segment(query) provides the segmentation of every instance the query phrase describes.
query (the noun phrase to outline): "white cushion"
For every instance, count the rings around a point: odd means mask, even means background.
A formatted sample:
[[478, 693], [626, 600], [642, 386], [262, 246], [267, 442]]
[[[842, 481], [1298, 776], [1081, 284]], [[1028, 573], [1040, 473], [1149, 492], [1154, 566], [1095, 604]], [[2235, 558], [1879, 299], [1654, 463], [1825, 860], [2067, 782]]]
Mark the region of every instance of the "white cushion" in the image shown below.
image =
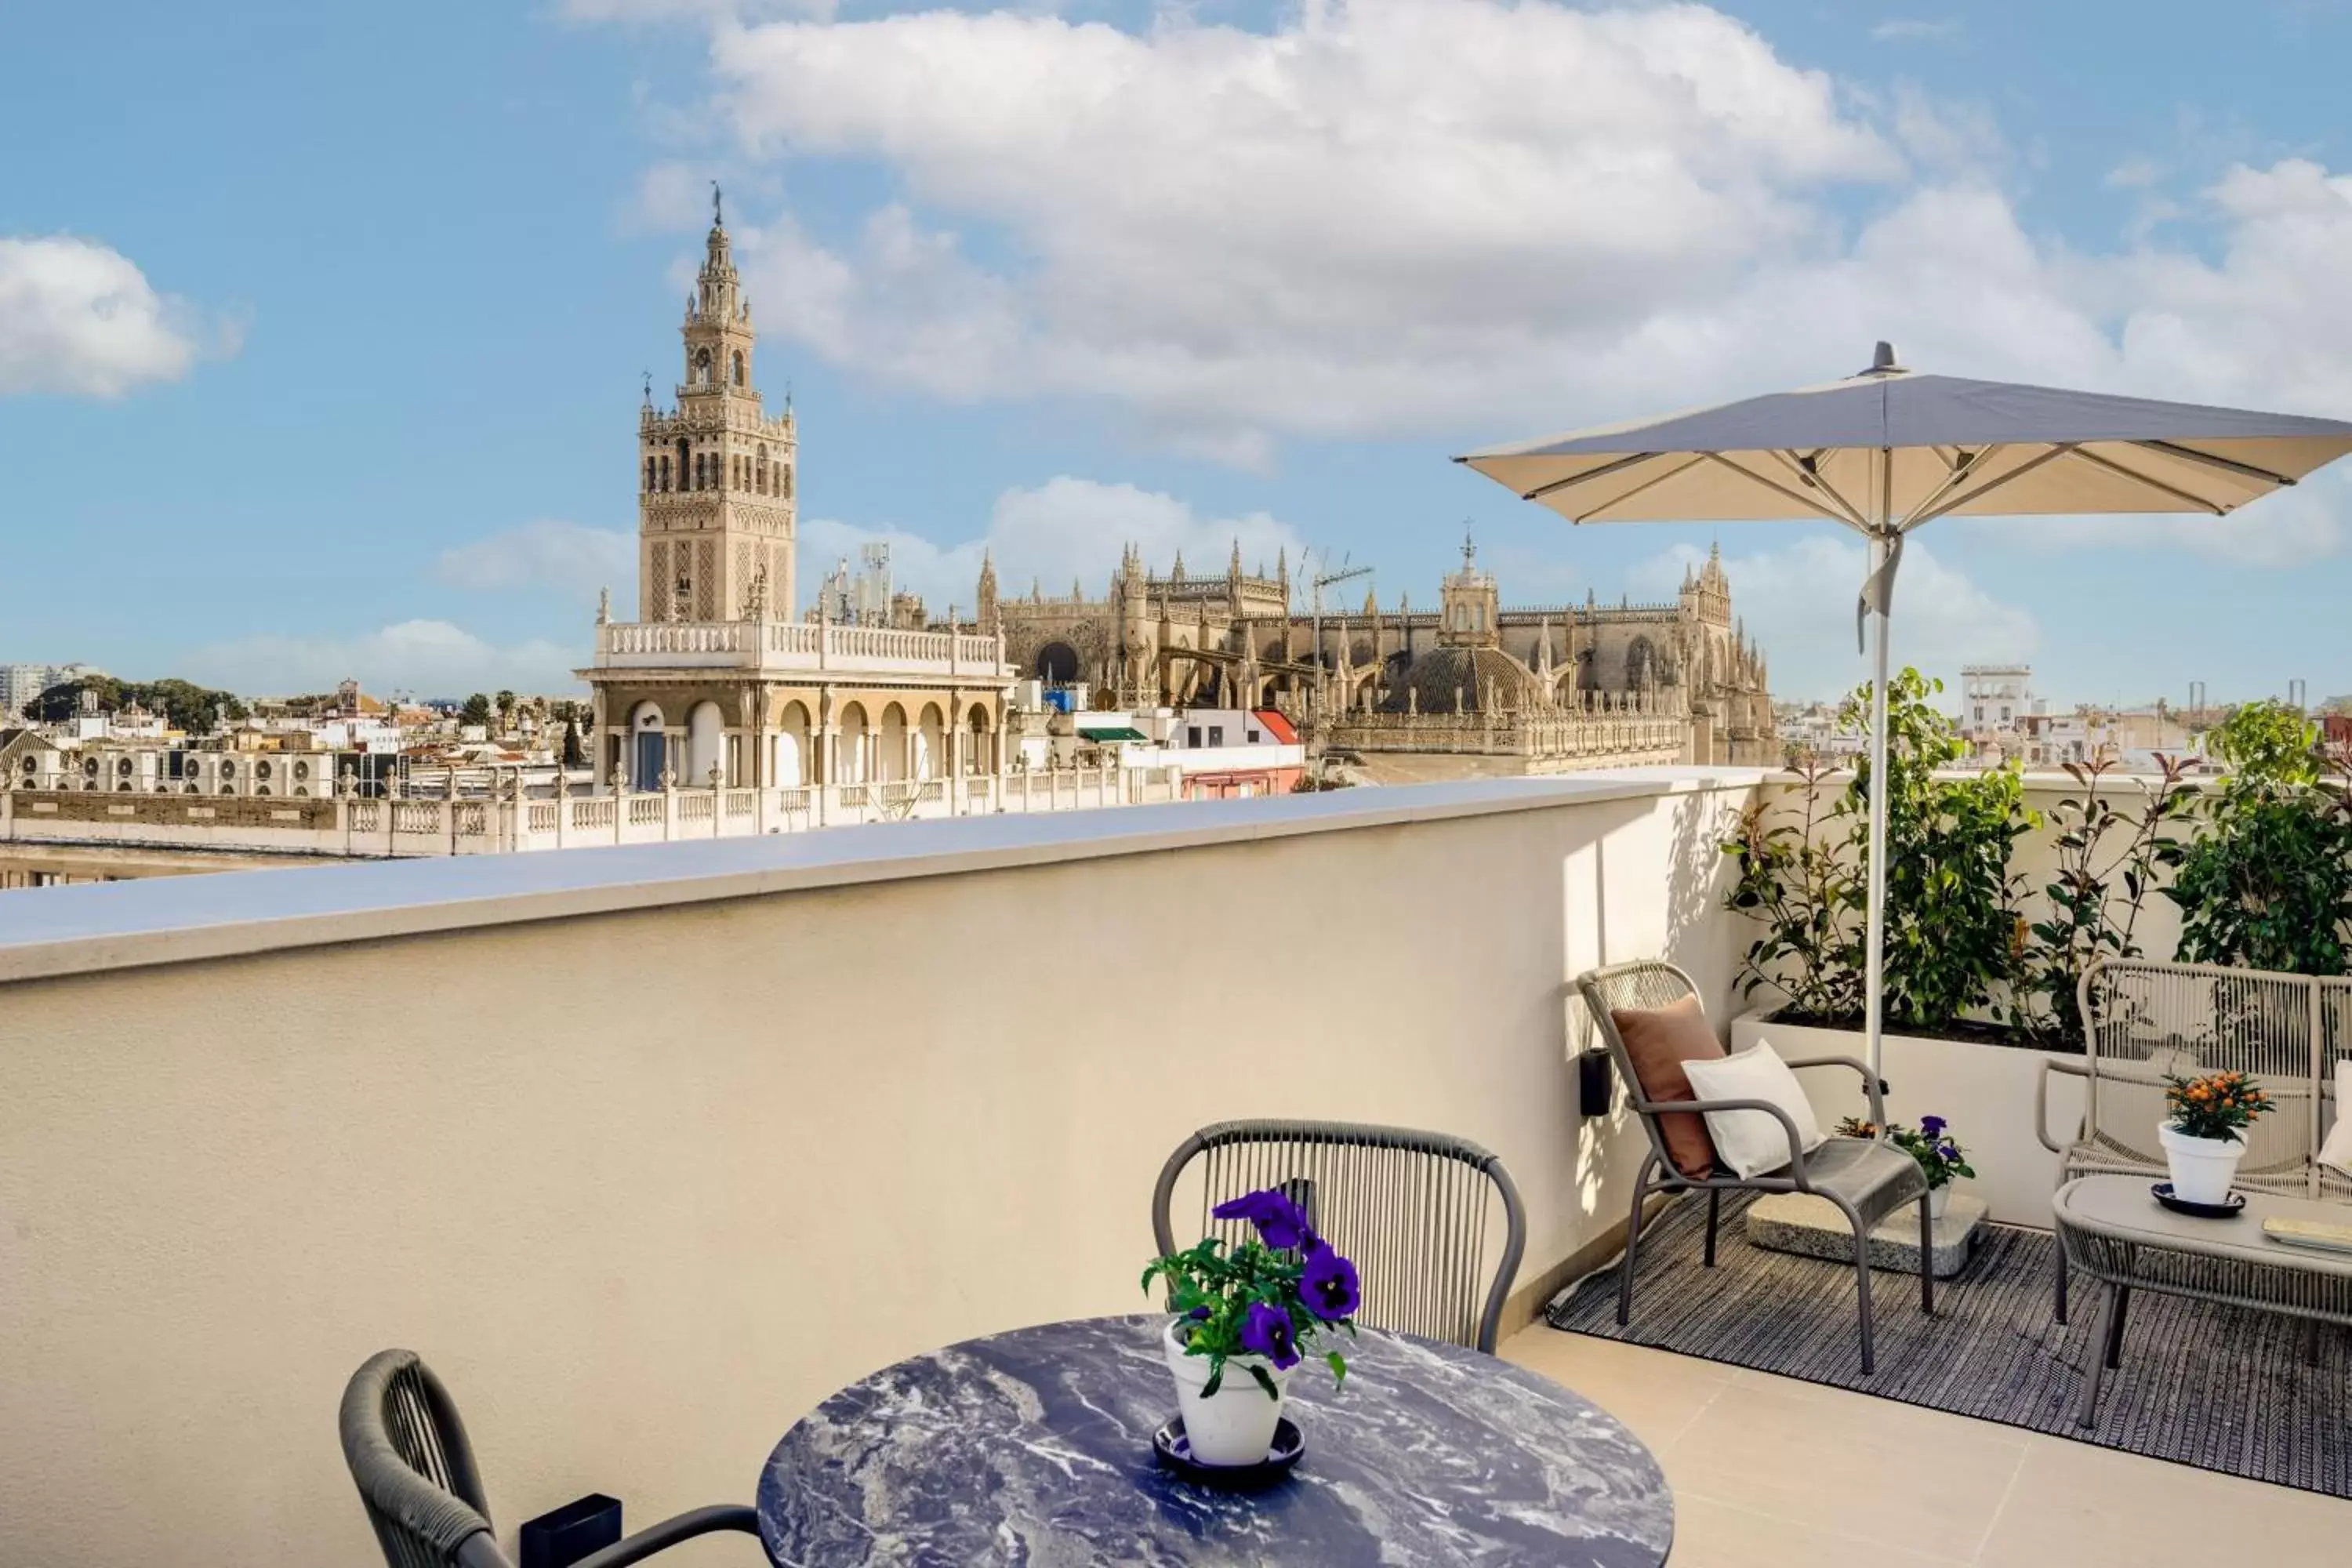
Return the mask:
[[[1769, 1101], [1785, 1110], [1795, 1126], [1801, 1147], [1809, 1152], [1825, 1141], [1806, 1095], [1791, 1071], [1769, 1044], [1760, 1040], [1748, 1048], [1717, 1060], [1693, 1060], [1683, 1064], [1696, 1098], [1702, 1100], [1754, 1100]], [[1789, 1139], [1781, 1121], [1764, 1110], [1707, 1110], [1704, 1115], [1718, 1160], [1744, 1178], [1780, 1170], [1790, 1163]]]
[[2352, 1175], [2352, 1059], [2339, 1058], [2335, 1064], [2335, 1121], [2316, 1157], [2319, 1162], [2336, 1168], [2347, 1175]]

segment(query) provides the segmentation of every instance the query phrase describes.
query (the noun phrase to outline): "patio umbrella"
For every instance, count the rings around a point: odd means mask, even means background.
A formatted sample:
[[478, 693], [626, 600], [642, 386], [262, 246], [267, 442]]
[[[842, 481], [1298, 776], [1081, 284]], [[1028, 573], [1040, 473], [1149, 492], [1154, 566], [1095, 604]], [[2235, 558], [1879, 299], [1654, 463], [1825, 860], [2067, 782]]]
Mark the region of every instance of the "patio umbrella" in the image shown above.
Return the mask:
[[1871, 369], [1837, 383], [1472, 452], [1457, 460], [1575, 521], [1826, 520], [1853, 530], [1869, 542], [1870, 563], [1857, 608], [1857, 638], [1869, 622], [1873, 659], [1865, 1005], [1870, 1067], [1880, 1069], [1885, 898], [1887, 640], [1893, 590], [1906, 537], [1928, 521], [1946, 516], [2189, 512], [2221, 516], [2352, 450], [2352, 423], [1911, 373], [1898, 364], [1891, 344], [1878, 343]]

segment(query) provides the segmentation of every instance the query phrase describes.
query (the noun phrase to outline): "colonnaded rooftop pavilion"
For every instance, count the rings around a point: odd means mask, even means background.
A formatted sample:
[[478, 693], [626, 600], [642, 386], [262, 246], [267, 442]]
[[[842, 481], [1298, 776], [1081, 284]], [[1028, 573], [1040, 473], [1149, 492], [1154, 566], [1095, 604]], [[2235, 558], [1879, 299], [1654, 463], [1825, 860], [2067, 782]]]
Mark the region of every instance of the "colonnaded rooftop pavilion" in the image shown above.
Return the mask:
[[[1791, 1063], [1855, 1055], [1851, 1034], [1750, 1015], [1759, 844], [1830, 782], [1764, 770], [1678, 768], [1403, 787], [67, 888], [0, 903], [0, 1514], [8, 1563], [557, 1563], [685, 1514], [597, 1563], [790, 1563], [2130, 1564], [2340, 1563], [2352, 1534], [2352, 1263], [2264, 1233], [2352, 1217], [2352, 1181], [2323, 1162], [2352, 1027], [2343, 981], [2174, 964], [2183, 910], [2155, 896], [2135, 913], [2138, 959], [2078, 966], [2080, 1017], [2035, 992], [2041, 1034], [1889, 1029], [1880, 1108], [1852, 1064], [1799, 1068], [1793, 1103], [1722, 1049], [1765, 1040]], [[1345, 1384], [1308, 1360], [1284, 1386], [1303, 1458], [1263, 1490], [1207, 1486], [1155, 1458], [1152, 1428], [1180, 1408], [1143, 1264], [1227, 1225], [1205, 1211], [1253, 1189], [1286, 1194], [1360, 1282]], [[2248, 1070], [2274, 1101], [2243, 1153], [2235, 1219], [2158, 1208], [2162, 1077]], [[2060, 874], [2084, 784], [2032, 775], [2012, 867], [2035, 889]], [[1972, 1173], [1943, 1185], [1899, 1143], [1829, 1134], [1851, 1116], [1957, 1148]], [[1648, 1110], [1702, 1092], [1760, 1123]], [[2186, 782], [2175, 832], [2219, 832]], [[2127, 818], [2146, 792], [2104, 780]]]

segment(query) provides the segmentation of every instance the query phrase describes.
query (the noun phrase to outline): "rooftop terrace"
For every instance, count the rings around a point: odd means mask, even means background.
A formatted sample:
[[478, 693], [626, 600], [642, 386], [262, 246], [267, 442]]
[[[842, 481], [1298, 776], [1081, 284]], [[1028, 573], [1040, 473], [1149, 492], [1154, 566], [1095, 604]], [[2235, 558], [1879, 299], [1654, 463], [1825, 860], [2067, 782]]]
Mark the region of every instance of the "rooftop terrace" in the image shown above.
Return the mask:
[[[1729, 864], [1716, 846], [1769, 778], [1754, 772], [1659, 769], [514, 855], [424, 859], [63, 889], [0, 900], [0, 1453], [11, 1562], [365, 1562], [375, 1552], [332, 1431], [343, 1380], [385, 1345], [419, 1350], [459, 1394], [509, 1552], [517, 1522], [595, 1489], [625, 1499], [633, 1524], [713, 1500], [748, 1501], [778, 1436], [835, 1389], [913, 1352], [1027, 1323], [1138, 1310], [1154, 1174], [1193, 1129], [1235, 1116], [1298, 1116], [1444, 1128], [1500, 1153], [1527, 1204], [1527, 1249], [1506, 1307], [1506, 1355], [1591, 1398], [1651, 1447], [1675, 1491], [1675, 1567], [1855, 1563], [2209, 1564], [2215, 1542], [2183, 1519], [2252, 1520], [2254, 1562], [2326, 1562], [2352, 1527], [2345, 1500], [1542, 1325], [1545, 1302], [1616, 1251], [1643, 1148], [1629, 1114], [1582, 1115], [1571, 1058], [1591, 1037], [1570, 979], [1601, 962], [1664, 955], [1691, 973], [1718, 1024], [1738, 1010], [1732, 982], [1748, 929], [1722, 907]], [[2024, 1053], [1970, 1047], [1935, 1090], [1972, 1093], [1997, 1217], [2048, 1220]], [[1960, 1333], [1992, 1299], [1963, 1276], [1921, 1335]], [[741, 1538], [699, 1541], [664, 1563], [754, 1563]], [[1915, 1310], [1899, 1276], [1879, 1282], [1887, 1321]]]

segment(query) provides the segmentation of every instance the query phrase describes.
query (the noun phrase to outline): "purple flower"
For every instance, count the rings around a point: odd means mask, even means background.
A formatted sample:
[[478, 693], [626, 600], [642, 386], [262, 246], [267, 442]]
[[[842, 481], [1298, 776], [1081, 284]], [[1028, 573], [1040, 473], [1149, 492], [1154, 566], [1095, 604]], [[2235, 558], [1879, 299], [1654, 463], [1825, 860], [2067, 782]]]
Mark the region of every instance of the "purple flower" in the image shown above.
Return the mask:
[[1326, 1245], [1309, 1253], [1302, 1271], [1300, 1288], [1303, 1300], [1317, 1318], [1334, 1322], [1350, 1316], [1360, 1304], [1359, 1273], [1351, 1262]]
[[1255, 1226], [1265, 1246], [1279, 1251], [1299, 1248], [1310, 1237], [1305, 1215], [1292, 1200], [1278, 1191], [1263, 1189], [1218, 1205], [1213, 1212], [1216, 1219], [1245, 1219]]
[[1289, 1315], [1280, 1309], [1262, 1302], [1251, 1303], [1239, 1335], [1244, 1349], [1265, 1357], [1279, 1370], [1297, 1365], [1300, 1359]]
[[1948, 1124], [1947, 1119], [1937, 1116], [1930, 1115], [1921, 1117], [1919, 1128], [1921, 1133], [1929, 1140], [1935, 1140], [1940, 1138]]
[[1960, 1152], [1957, 1145], [1948, 1142], [1939, 1146], [1937, 1152], [1939, 1157], [1948, 1162], [1957, 1162], [1960, 1157]]

